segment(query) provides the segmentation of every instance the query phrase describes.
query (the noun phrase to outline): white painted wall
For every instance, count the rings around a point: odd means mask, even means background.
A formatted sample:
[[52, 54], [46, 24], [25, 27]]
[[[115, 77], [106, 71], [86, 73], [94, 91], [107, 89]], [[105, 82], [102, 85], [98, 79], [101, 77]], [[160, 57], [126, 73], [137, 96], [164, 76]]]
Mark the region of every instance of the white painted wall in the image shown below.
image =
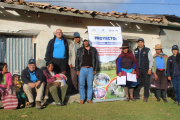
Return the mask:
[[[84, 32], [88, 31], [87, 30], [87, 26], [112, 26], [109, 22], [117, 23], [121, 26], [122, 30], [122, 35], [134, 36], [141, 37], [145, 39], [145, 45], [150, 48], [153, 54], [156, 52], [154, 50], [155, 44], [160, 44], [161, 42], [159, 35], [160, 30], [158, 26], [157, 26], [138, 24], [142, 30], [143, 31], [138, 31], [138, 30], [135, 23], [120, 22], [103, 20], [92, 19], [82, 18], [78, 18], [69, 16], [65, 16], [50, 14], [41, 13], [40, 18], [38, 18], [34, 12], [25, 12], [20, 10], [17, 12], [21, 15], [16, 17], [11, 15], [7, 12], [5, 17], [0, 16], [0, 31], [8, 32], [23, 30], [40, 30], [40, 31], [39, 35], [35, 38], [33, 38], [33, 44], [35, 43], [37, 44], [36, 55], [37, 64], [38, 64], [40, 68], [45, 63], [43, 59], [44, 59], [47, 45], [49, 41], [49, 40], [53, 38], [53, 34], [55, 30], [60, 28], [64, 32], [79, 32], [81, 36], [82, 40], [88, 38], [88, 34]], [[32, 17], [27, 17], [27, 16], [31, 16]], [[129, 25], [124, 25], [127, 24]]]

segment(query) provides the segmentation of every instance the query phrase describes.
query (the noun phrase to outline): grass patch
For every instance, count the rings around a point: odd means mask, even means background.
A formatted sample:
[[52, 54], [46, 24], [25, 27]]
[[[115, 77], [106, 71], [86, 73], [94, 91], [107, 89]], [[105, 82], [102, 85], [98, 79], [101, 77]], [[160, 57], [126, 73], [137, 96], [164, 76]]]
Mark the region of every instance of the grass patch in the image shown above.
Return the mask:
[[[124, 120], [131, 119], [136, 120], [151, 120], [149, 119], [158, 120], [179, 119], [180, 115], [179, 113], [180, 109], [180, 106], [174, 104], [172, 99], [168, 98], [168, 103], [164, 103], [161, 99], [161, 102], [156, 102], [156, 98], [154, 97], [150, 97], [149, 101], [145, 104], [142, 99], [136, 102], [132, 102], [132, 101], [128, 102], [122, 101], [106, 102], [90, 104], [79, 105], [78, 103], [69, 104], [66, 106], [61, 107], [50, 105], [46, 107], [46, 108], [42, 110], [38, 110], [35, 108], [27, 108], [15, 110], [8, 110], [0, 109], [0, 119], [2, 120], [6, 119], [10, 120], [17, 119], [22, 120], [20, 119], [30, 120], [34, 119], [39, 120], [60, 120], [58, 119], [65, 120], [121, 120], [119, 119]], [[28, 115], [25, 117], [20, 117], [23, 115]]]

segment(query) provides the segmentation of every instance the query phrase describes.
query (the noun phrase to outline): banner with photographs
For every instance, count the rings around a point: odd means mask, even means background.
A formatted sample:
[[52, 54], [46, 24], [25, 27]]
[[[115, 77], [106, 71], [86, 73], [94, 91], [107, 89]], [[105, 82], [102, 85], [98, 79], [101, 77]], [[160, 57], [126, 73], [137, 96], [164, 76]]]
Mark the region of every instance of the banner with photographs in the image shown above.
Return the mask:
[[124, 98], [125, 95], [124, 90], [121, 86], [117, 86], [116, 81], [116, 65], [115, 61], [118, 56], [121, 52], [121, 49], [119, 49], [122, 45], [123, 41], [122, 38], [122, 34], [121, 29], [120, 27], [116, 27], [96, 26], [88, 26], [88, 32], [90, 43], [91, 45], [97, 49], [99, 55], [100, 71], [95, 76], [94, 74], [93, 91], [93, 99], [96, 100], [102, 100], [113, 99]]

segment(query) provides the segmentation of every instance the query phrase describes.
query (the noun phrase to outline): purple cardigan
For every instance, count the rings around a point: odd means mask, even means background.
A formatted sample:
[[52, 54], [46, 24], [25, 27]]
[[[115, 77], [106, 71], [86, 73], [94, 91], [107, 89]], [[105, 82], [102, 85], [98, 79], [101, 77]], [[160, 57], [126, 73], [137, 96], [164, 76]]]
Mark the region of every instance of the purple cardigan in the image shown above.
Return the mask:
[[52, 77], [48, 70], [44, 69], [46, 70], [43, 70], [43, 74], [45, 75], [46, 79], [47, 84], [48, 83], [53, 82], [57, 79], [54, 77]]

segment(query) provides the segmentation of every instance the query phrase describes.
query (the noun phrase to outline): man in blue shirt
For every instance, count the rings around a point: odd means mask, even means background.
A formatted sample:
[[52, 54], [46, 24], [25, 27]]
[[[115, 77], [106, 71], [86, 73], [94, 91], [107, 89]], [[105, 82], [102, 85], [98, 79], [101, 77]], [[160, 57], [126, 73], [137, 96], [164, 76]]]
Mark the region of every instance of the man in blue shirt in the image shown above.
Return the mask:
[[34, 59], [30, 59], [28, 63], [27, 68], [25, 68], [22, 72], [21, 76], [22, 78], [23, 83], [24, 81], [23, 89], [26, 94], [28, 98], [29, 104], [29, 108], [34, 106], [34, 102], [33, 89], [36, 89], [37, 94], [36, 97], [36, 108], [38, 109], [42, 109], [41, 105], [42, 95], [43, 97], [44, 85], [45, 77], [43, 73], [40, 69], [36, 67], [35, 61]]
[[63, 34], [61, 29], [57, 29], [55, 33], [55, 34], [54, 38], [50, 40], [47, 46], [46, 55], [45, 54], [45, 59], [47, 62], [52, 61], [54, 65], [54, 71], [57, 73], [64, 73], [65, 75], [68, 61], [68, 44], [67, 40], [63, 38]]

